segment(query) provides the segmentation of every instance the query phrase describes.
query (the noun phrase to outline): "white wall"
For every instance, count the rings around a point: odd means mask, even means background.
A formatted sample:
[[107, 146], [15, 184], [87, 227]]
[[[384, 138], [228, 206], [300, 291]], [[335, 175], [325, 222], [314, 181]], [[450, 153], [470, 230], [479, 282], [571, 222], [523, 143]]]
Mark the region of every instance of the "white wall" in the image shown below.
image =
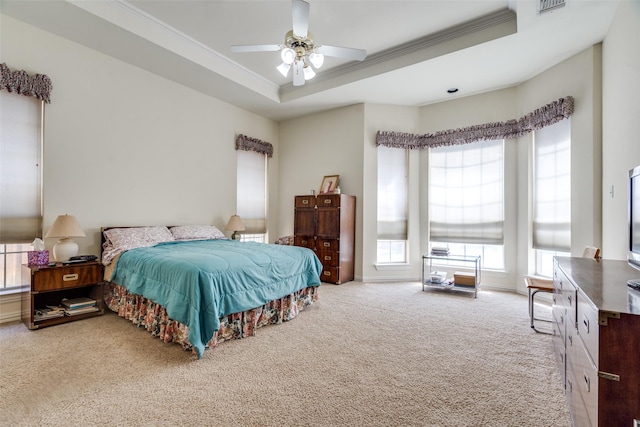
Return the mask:
[[362, 274], [362, 204], [363, 184], [362, 180], [363, 158], [363, 135], [364, 105], [359, 104], [295, 119], [280, 123], [280, 147], [281, 151], [279, 183], [280, 209], [279, 228], [281, 235], [293, 235], [294, 196], [311, 194], [311, 190], [318, 192], [324, 175], [340, 175], [339, 183], [342, 193], [356, 196], [356, 246], [355, 275], [359, 278]]
[[603, 140], [602, 167], [603, 178], [602, 207], [603, 230], [602, 249], [604, 258], [625, 259], [628, 245], [627, 210], [627, 188], [628, 170], [640, 164], [640, 4], [639, 0], [621, 2], [613, 22], [603, 44]]
[[[44, 193], [44, 232], [60, 213], [75, 214], [88, 237], [78, 240], [81, 253], [99, 254], [99, 227], [112, 225], [185, 224], [202, 223], [215, 225], [223, 230], [229, 216], [235, 212], [235, 162], [235, 136], [241, 133], [272, 142], [276, 153], [268, 166], [276, 172], [278, 168], [278, 131], [276, 123], [117, 60], [22, 23], [1, 14], [2, 20], [2, 60], [12, 69], [47, 74], [53, 82], [52, 103], [45, 106]], [[278, 217], [278, 204], [270, 206], [273, 219]], [[276, 201], [278, 191], [270, 192]], [[270, 225], [275, 229], [278, 223], [274, 220]], [[56, 242], [47, 240], [47, 247]]]

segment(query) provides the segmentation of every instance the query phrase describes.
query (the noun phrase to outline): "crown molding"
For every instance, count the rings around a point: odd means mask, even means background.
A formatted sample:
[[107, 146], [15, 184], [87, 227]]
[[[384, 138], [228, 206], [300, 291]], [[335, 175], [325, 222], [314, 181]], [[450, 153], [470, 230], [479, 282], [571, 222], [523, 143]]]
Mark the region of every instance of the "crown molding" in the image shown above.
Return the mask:
[[[283, 101], [298, 98], [294, 94], [304, 92], [303, 97], [312, 92], [317, 92], [313, 86], [326, 86], [321, 90], [325, 90], [328, 82], [343, 80], [342, 84], [365, 77], [369, 77], [411, 65], [446, 54], [505, 36], [517, 33], [517, 16], [513, 10], [506, 8], [481, 17], [437, 32], [388, 49], [369, 56], [363, 61], [359, 62], [353, 61], [343, 65], [318, 73], [312, 81], [306, 82], [304, 86], [294, 87], [292, 83], [288, 83], [280, 88], [280, 94]], [[348, 79], [349, 74], [354, 77]]]
[[104, 2], [96, 2], [80, 0], [65, 0], [70, 4], [117, 26], [186, 59], [250, 89], [274, 101], [279, 101], [278, 91], [279, 86], [235, 62], [204, 44], [138, 8], [125, 0], [112, 0]]

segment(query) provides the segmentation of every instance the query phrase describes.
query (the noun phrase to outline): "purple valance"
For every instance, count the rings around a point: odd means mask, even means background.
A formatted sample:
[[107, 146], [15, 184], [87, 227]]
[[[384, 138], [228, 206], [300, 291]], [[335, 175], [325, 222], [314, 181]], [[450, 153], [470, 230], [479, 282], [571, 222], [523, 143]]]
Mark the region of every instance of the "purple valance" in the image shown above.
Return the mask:
[[29, 96], [33, 96], [50, 104], [50, 95], [52, 88], [52, 83], [48, 76], [41, 74], [36, 74], [30, 77], [25, 70], [11, 71], [4, 62], [0, 66], [0, 90], [6, 89], [10, 92], [15, 92], [22, 95]]
[[504, 122], [489, 123], [462, 128], [441, 131], [431, 134], [416, 135], [416, 134], [387, 131], [378, 131], [376, 137], [376, 145], [407, 149], [417, 149], [464, 144], [485, 140], [516, 138], [567, 118], [573, 114], [574, 106], [574, 99], [570, 95], [544, 106], [516, 120], [515, 119]]
[[253, 151], [263, 154], [267, 155], [269, 157], [273, 157], [273, 146], [271, 143], [254, 138], [244, 135], [240, 134], [236, 139], [236, 150]]

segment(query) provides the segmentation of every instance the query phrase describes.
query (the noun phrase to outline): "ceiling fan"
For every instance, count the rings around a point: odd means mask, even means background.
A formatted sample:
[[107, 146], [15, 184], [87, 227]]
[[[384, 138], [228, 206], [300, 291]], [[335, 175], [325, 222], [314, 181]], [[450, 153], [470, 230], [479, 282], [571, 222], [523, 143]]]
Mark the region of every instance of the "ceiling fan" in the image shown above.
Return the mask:
[[231, 45], [231, 51], [238, 53], [247, 52], [280, 51], [282, 62], [277, 68], [283, 76], [287, 76], [290, 69], [293, 69], [293, 86], [301, 86], [316, 75], [315, 70], [319, 69], [324, 63], [324, 56], [328, 56], [361, 61], [366, 58], [366, 50], [325, 45], [316, 45], [312, 33], [308, 31], [310, 4], [303, 0], [292, 0], [292, 7], [293, 29], [287, 32], [283, 44], [259, 45]]

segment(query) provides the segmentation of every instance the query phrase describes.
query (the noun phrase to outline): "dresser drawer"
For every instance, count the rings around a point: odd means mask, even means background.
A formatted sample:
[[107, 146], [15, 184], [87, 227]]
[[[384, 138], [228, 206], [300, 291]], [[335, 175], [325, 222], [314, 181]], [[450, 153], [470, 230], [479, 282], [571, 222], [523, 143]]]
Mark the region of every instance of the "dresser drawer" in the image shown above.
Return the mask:
[[576, 389], [580, 397], [580, 401], [584, 406], [584, 411], [590, 421], [590, 425], [597, 426], [598, 414], [598, 374], [597, 370], [593, 365], [583, 346], [579, 342], [574, 345], [574, 351], [570, 354], [568, 362], [568, 367], [575, 381], [573, 385], [575, 391]]
[[317, 208], [328, 208], [339, 207], [340, 205], [341, 198], [339, 194], [332, 194], [328, 195], [321, 195], [317, 196]]
[[331, 251], [326, 251], [318, 250], [318, 257], [322, 263], [324, 267], [339, 267], [339, 252]]
[[339, 251], [340, 247], [340, 241], [337, 239], [332, 239], [318, 238], [317, 241], [317, 249], [320, 251]]
[[575, 373], [569, 362], [567, 367], [566, 378], [566, 385], [565, 392], [567, 396], [567, 400], [572, 403], [569, 407], [571, 418], [575, 427], [586, 427], [595, 426], [598, 424], [593, 424], [589, 417], [588, 411], [580, 393], [580, 388], [579, 379], [576, 378]]
[[599, 336], [598, 311], [590, 302], [586, 300], [582, 294], [578, 292], [578, 314], [577, 325], [578, 333], [584, 343], [587, 352], [596, 366], [599, 366], [598, 354]]
[[296, 235], [295, 237], [294, 235], [294, 245], [296, 246], [305, 247], [314, 250], [315, 248], [315, 240], [313, 236], [300, 236]]
[[339, 271], [340, 271], [339, 267], [324, 267], [320, 277], [321, 281], [336, 283], [339, 281]]
[[314, 208], [315, 206], [316, 201], [316, 197], [311, 195], [307, 195], [303, 196], [295, 196], [294, 201], [295, 207], [298, 208]]
[[552, 305], [552, 318], [553, 322], [557, 324], [559, 333], [564, 341], [565, 336], [566, 324], [567, 311], [564, 306], [560, 306]]
[[566, 372], [565, 367], [566, 362], [566, 358], [564, 338], [564, 332], [561, 332], [561, 328], [559, 324], [554, 321], [552, 325], [553, 330], [553, 334], [552, 341], [553, 349], [558, 365], [562, 368], [560, 369], [562, 384], [564, 385], [566, 384], [566, 380], [565, 376]]
[[102, 265], [98, 264], [93, 264], [86, 266], [79, 266], [57, 267], [39, 270], [33, 277], [33, 292], [40, 292], [70, 288], [80, 287], [100, 283], [103, 279], [103, 272]]

